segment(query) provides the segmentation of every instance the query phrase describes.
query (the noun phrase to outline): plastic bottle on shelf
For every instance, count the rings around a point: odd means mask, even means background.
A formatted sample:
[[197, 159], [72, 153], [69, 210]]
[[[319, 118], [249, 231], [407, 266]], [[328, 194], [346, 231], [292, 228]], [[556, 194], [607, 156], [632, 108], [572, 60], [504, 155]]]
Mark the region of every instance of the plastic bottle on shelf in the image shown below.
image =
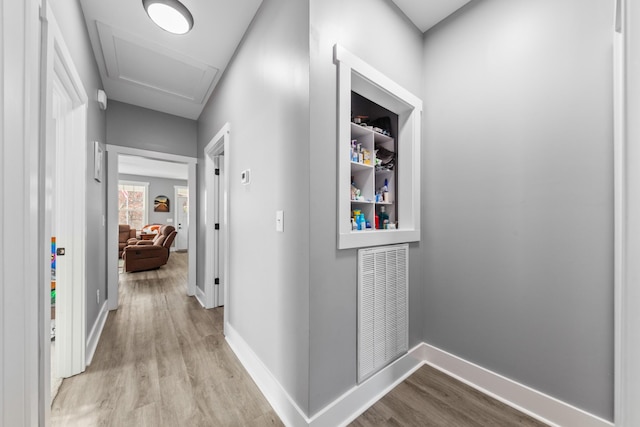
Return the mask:
[[380, 223], [382, 229], [387, 229], [386, 224], [390, 223], [389, 222], [389, 216], [386, 212], [385, 206], [381, 206], [380, 208], [380, 212], [378, 216], [379, 218], [379, 225]]
[[382, 198], [383, 202], [387, 203], [389, 202], [388, 191], [388, 179], [385, 178], [384, 186], [382, 188]]

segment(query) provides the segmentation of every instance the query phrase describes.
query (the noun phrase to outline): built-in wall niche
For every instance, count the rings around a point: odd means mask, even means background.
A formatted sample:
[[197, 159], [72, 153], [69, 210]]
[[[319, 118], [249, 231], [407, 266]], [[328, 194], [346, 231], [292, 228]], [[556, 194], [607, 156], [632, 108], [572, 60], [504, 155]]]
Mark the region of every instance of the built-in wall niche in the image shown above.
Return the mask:
[[340, 46], [335, 45], [335, 59], [338, 69], [338, 248], [342, 249], [420, 241], [420, 124], [422, 108], [422, 101], [362, 60]]
[[396, 139], [398, 124], [398, 115], [392, 112], [353, 91], [351, 97], [351, 209], [352, 231], [398, 230], [400, 225], [397, 220], [397, 194], [396, 189], [397, 175], [397, 148]]

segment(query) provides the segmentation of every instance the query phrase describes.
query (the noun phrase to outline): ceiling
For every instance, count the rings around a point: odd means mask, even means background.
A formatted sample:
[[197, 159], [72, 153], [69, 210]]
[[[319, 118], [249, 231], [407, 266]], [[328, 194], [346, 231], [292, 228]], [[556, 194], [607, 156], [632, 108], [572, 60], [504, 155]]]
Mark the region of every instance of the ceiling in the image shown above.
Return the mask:
[[188, 166], [187, 164], [164, 161], [135, 156], [123, 155], [118, 155], [118, 170], [119, 174], [146, 176], [184, 180], [188, 180]]
[[192, 119], [198, 118], [208, 98], [224, 71], [257, 10], [263, 0], [180, 0], [194, 16], [194, 28], [186, 35], [173, 35], [157, 27], [147, 16], [140, 0], [80, 0], [94, 53], [108, 98]]
[[[186, 35], [173, 35], [159, 28], [148, 18], [140, 0], [80, 0], [94, 53], [107, 97], [111, 99], [187, 118], [198, 119], [209, 97], [222, 75], [262, 1], [258, 0], [180, 0], [194, 16], [194, 28]], [[392, 0], [423, 33], [428, 29], [470, 1], [466, 0]]]
[[423, 33], [469, 2], [471, 0], [392, 0], [404, 13]]

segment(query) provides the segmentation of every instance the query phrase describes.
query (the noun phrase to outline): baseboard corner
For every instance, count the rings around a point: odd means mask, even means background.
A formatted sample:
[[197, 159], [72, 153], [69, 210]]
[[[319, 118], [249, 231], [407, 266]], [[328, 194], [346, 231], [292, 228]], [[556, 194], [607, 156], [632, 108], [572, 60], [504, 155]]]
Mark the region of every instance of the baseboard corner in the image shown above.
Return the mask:
[[206, 299], [205, 293], [204, 292], [200, 287], [196, 286], [196, 291], [194, 296], [203, 308], [207, 308], [205, 303]]
[[101, 335], [107, 319], [108, 313], [108, 300], [105, 300], [101, 307], [98, 315], [89, 335], [87, 339], [86, 346], [86, 366], [90, 365], [94, 355]]

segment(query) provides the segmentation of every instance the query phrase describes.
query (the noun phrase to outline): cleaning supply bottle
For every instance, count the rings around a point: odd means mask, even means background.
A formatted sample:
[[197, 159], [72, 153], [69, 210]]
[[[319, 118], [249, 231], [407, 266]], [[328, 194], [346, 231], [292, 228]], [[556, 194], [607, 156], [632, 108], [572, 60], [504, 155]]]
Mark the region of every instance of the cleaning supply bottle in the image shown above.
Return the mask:
[[388, 191], [388, 179], [385, 178], [384, 186], [382, 188], [382, 198], [383, 202], [387, 203], [389, 202]]
[[381, 226], [382, 229], [386, 229], [389, 222], [389, 216], [386, 212], [385, 206], [381, 206], [380, 209], [379, 218], [379, 222]]

